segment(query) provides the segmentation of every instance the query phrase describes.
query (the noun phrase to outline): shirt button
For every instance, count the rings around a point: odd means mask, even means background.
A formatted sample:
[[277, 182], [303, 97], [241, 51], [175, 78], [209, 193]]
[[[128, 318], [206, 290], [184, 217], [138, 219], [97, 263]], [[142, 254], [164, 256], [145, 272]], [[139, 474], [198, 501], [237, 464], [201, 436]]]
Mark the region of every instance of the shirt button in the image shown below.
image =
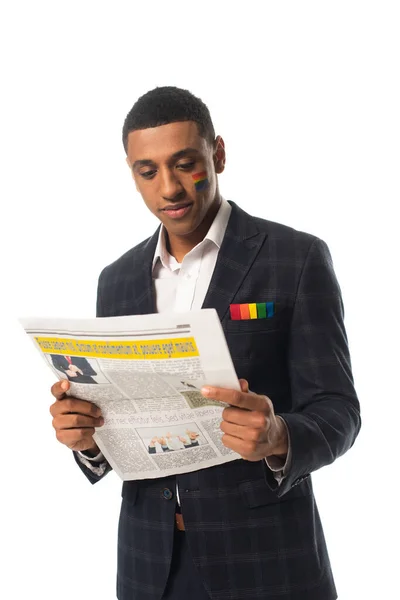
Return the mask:
[[173, 492], [168, 488], [164, 488], [162, 491], [162, 497], [166, 500], [171, 500], [173, 497]]

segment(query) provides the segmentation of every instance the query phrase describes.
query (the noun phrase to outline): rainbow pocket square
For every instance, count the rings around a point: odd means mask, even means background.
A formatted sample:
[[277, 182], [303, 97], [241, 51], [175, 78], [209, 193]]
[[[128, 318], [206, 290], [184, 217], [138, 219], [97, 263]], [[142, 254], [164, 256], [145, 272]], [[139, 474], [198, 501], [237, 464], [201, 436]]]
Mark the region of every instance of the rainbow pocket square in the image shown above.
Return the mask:
[[262, 303], [236, 304], [230, 304], [230, 314], [231, 320], [239, 320], [262, 319], [270, 318], [274, 316], [275, 312], [275, 302], [264, 302]]

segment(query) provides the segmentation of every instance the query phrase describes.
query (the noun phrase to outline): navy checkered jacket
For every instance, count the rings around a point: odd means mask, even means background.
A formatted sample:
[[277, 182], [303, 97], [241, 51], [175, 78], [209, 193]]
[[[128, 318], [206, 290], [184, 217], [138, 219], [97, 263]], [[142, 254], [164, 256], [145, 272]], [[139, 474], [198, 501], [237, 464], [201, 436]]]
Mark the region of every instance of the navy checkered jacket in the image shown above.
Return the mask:
[[[119, 526], [117, 592], [118, 600], [160, 600], [169, 572], [174, 534], [175, 490], [178, 485], [188, 544], [196, 567], [212, 600], [333, 600], [337, 597], [318, 511], [313, 493], [310, 473], [336, 460], [352, 446], [360, 428], [359, 404], [354, 388], [340, 292], [327, 245], [316, 237], [279, 224], [252, 217], [231, 202], [232, 212], [203, 307], [217, 309], [238, 377], [247, 379], [253, 392], [267, 394], [288, 426], [292, 451], [292, 461], [288, 475], [279, 486], [264, 461], [252, 463], [240, 460], [191, 473], [161, 479], [124, 482]], [[156, 309], [151, 268], [158, 235], [157, 231], [152, 237], [134, 248], [103, 270], [99, 279], [97, 315], [103, 317], [153, 313]], [[242, 321], [230, 320], [229, 305], [233, 303], [270, 302], [276, 304], [273, 318]], [[99, 478], [77, 460], [88, 479], [94, 484]]]

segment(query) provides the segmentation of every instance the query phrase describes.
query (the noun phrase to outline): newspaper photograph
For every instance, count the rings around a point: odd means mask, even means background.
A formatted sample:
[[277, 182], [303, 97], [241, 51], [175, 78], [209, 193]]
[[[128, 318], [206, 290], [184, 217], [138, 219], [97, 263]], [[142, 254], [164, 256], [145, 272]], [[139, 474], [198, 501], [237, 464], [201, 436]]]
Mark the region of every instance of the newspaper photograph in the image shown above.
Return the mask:
[[121, 317], [82, 319], [57, 319], [33, 318], [19, 319], [22, 325], [46, 363], [58, 379], [68, 379], [71, 385], [67, 395], [95, 403], [102, 411], [104, 425], [96, 430], [93, 439], [115, 472], [124, 480], [135, 480], [161, 477], [193, 471], [238, 459], [239, 455], [223, 445], [220, 425], [225, 404], [205, 398], [200, 391], [203, 385], [219, 386], [239, 390], [240, 386], [218, 316], [214, 308], [185, 313], [157, 314]]

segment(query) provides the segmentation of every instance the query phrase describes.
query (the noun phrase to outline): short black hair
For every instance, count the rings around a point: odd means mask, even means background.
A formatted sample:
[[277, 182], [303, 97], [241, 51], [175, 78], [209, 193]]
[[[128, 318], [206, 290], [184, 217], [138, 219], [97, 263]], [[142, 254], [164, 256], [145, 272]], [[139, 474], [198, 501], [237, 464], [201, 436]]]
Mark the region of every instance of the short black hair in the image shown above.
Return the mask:
[[132, 131], [155, 127], [175, 122], [186, 121], [193, 121], [197, 123], [200, 135], [206, 139], [211, 145], [215, 139], [215, 132], [209, 110], [202, 100], [195, 96], [187, 90], [171, 86], [157, 87], [143, 95], [138, 99], [126, 117], [123, 127], [122, 139], [125, 150], [127, 153], [127, 142], [128, 134]]

